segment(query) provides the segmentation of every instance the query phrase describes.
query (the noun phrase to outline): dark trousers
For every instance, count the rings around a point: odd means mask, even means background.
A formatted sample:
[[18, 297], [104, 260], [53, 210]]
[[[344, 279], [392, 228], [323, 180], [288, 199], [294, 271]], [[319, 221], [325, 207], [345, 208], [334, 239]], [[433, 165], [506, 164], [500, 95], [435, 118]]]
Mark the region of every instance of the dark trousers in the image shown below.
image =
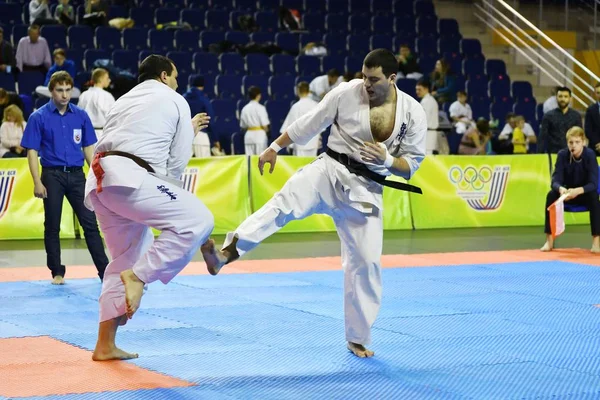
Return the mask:
[[47, 198], [43, 200], [45, 217], [44, 228], [44, 242], [47, 255], [47, 265], [54, 277], [58, 275], [65, 277], [65, 266], [61, 264], [61, 252], [59, 235], [63, 202], [65, 196], [73, 209], [83, 229], [87, 246], [98, 272], [99, 278], [103, 279], [105, 269], [109, 261], [105, 253], [103, 243], [99, 233], [95, 214], [84, 206], [85, 175], [81, 169], [71, 172], [66, 172], [60, 169], [43, 168], [41, 178], [47, 192]]
[[[573, 199], [566, 201], [565, 204], [571, 205], [584, 206], [589, 210], [591, 230], [592, 236], [600, 236], [600, 202], [598, 194], [595, 190], [594, 192], [585, 193]], [[545, 213], [545, 234], [551, 234], [549, 215], [547, 208], [561, 196], [557, 191], [552, 190], [547, 194]]]

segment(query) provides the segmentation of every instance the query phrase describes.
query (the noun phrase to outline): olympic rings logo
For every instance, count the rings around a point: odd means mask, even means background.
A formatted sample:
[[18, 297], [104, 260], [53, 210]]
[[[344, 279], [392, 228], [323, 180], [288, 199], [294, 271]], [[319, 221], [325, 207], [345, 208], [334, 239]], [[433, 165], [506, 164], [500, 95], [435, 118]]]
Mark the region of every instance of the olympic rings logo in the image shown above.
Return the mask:
[[492, 169], [487, 166], [480, 167], [478, 171], [474, 166], [469, 166], [463, 169], [457, 166], [452, 166], [449, 171], [449, 180], [461, 190], [470, 190], [479, 191], [483, 189], [485, 185], [491, 181], [493, 174]]

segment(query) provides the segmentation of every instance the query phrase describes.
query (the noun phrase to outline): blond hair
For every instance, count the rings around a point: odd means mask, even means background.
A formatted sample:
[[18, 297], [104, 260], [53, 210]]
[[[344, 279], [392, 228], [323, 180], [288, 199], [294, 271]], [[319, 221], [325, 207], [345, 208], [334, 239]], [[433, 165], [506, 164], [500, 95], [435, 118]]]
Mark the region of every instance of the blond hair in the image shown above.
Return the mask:
[[587, 140], [584, 130], [580, 127], [576, 126], [571, 128], [567, 131], [566, 136], [567, 142], [570, 138], [574, 137], [578, 137], [582, 139], [582, 141], [586, 142]]
[[525, 122], [525, 118], [521, 115], [518, 115], [514, 116], [514, 122], [517, 123], [521, 122]]
[[14, 123], [22, 129], [24, 129], [24, 119], [23, 114], [20, 108], [14, 104], [9, 106], [4, 109], [3, 118], [3, 122], [7, 122], [7, 117], [11, 114], [14, 119]]
[[105, 69], [101, 68], [97, 68], [93, 70], [92, 75], [92, 82], [93, 80], [94, 84], [98, 84], [100, 81], [104, 76], [109, 74], [109, 72]]

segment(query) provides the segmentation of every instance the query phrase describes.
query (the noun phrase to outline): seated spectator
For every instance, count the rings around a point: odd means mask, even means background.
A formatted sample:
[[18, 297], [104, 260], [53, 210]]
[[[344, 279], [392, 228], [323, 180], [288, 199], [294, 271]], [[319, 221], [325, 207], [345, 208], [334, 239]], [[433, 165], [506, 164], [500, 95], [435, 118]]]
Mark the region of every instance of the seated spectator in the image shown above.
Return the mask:
[[26, 124], [24, 121], [23, 112], [15, 105], [10, 105], [4, 109], [2, 125], [0, 127], [0, 158], [5, 158], [26, 157], [27, 154], [25, 149], [20, 146]]
[[31, 0], [28, 5], [30, 18], [29, 24], [41, 26], [44, 25], [53, 25], [59, 22], [52, 18], [52, 15], [48, 5], [49, 1], [47, 0]]
[[101, 137], [108, 113], [114, 104], [115, 100], [112, 94], [105, 90], [110, 86], [111, 82], [110, 76], [108, 71], [102, 68], [95, 68], [92, 73], [92, 78], [93, 86], [81, 94], [78, 102], [78, 106], [87, 112], [94, 128], [97, 138]]
[[244, 131], [245, 155], [259, 155], [268, 147], [268, 140], [267, 133], [270, 126], [270, 121], [265, 106], [260, 104], [261, 96], [261, 89], [255, 86], [251, 86], [248, 91], [250, 101], [242, 108], [240, 118], [240, 128]]
[[526, 154], [528, 150], [527, 144], [528, 144], [525, 133], [523, 132], [525, 124], [525, 120], [524, 117], [519, 115], [520, 116], [515, 116], [515, 127], [512, 134], [513, 154]]
[[[4, 31], [2, 27], [0, 27], [0, 73], [12, 73], [16, 65], [13, 47], [10, 42], [4, 39]], [[11, 33], [7, 33], [7, 37], [9, 37]]]
[[597, 191], [598, 179], [598, 164], [595, 153], [592, 149], [585, 147], [586, 138], [583, 129], [579, 127], [572, 127], [566, 132], [567, 149], [562, 149], [558, 152], [554, 172], [552, 178], [551, 190], [547, 196], [545, 207], [545, 225], [546, 241], [540, 251], [551, 251], [555, 245], [551, 233], [549, 214], [547, 208], [564, 194], [568, 194], [564, 204], [584, 206], [589, 210], [591, 230], [593, 238], [591, 252], [600, 253], [600, 203]]
[[11, 105], [16, 105], [24, 113], [24, 105], [22, 100], [18, 94], [14, 92], [9, 92], [2, 88], [0, 88], [0, 115], [3, 115], [4, 109]]
[[[71, 60], [66, 59], [65, 49], [57, 48], [53, 53], [54, 64], [50, 68], [46, 74], [46, 78], [43, 86], [38, 86], [36, 89], [36, 93], [41, 96], [49, 98], [52, 96], [48, 88], [48, 84], [53, 73], [60, 71], [67, 71], [74, 81], [77, 73], [75, 63]], [[81, 93], [79, 89], [74, 86], [71, 93], [71, 98], [78, 98]]]
[[397, 78], [400, 79], [404, 78], [411, 79], [419, 80], [423, 75], [421, 72], [416, 57], [412, 53], [410, 46], [407, 44], [401, 44], [399, 53], [396, 57], [398, 61], [398, 71]]
[[51, 60], [49, 48], [46, 39], [40, 36], [40, 27], [37, 25], [31, 25], [28, 29], [28, 36], [21, 38], [17, 46], [16, 57], [16, 66], [19, 71], [39, 71], [46, 74], [51, 65]]
[[[506, 123], [499, 135], [495, 148], [497, 154], [513, 154], [514, 150], [513, 139], [514, 134], [513, 132], [517, 125], [517, 118], [518, 116], [513, 113], [508, 113], [506, 116]], [[529, 144], [536, 143], [537, 139], [536, 135], [530, 124], [524, 121], [521, 130], [526, 139], [526, 148], [529, 149]]]
[[306, 46], [302, 49], [301, 54], [309, 56], [316, 56], [320, 57], [328, 55], [327, 54], [327, 50], [326, 46], [322, 43], [308, 42]]
[[488, 152], [488, 144], [491, 138], [491, 134], [488, 120], [483, 119], [479, 119], [474, 127], [467, 131], [463, 136], [458, 150], [458, 154], [463, 155], [486, 155]]
[[75, 24], [75, 18], [73, 6], [69, 5], [69, 0], [59, 0], [59, 4], [57, 6], [55, 10], [54, 19], [58, 21], [62, 24], [68, 27]]
[[83, 18], [84, 24], [88, 25], [94, 28], [107, 25], [108, 21], [108, 13], [110, 5], [107, 0], [86, 0], [85, 5], [85, 14]]
[[463, 134], [469, 129], [473, 128], [475, 125], [473, 118], [472, 110], [470, 106], [467, 102], [467, 93], [461, 90], [457, 92], [457, 100], [451, 104], [449, 109], [450, 117], [453, 123], [457, 134]]
[[432, 90], [432, 94], [440, 104], [447, 102], [454, 102], [456, 99], [456, 77], [450, 72], [450, 66], [446, 60], [442, 58], [437, 61], [434, 70], [431, 75]]
[[309, 86], [312, 98], [318, 102], [331, 90], [339, 85], [343, 81], [343, 77], [340, 74], [337, 69], [330, 69], [326, 75], [322, 75], [317, 77], [312, 80]]

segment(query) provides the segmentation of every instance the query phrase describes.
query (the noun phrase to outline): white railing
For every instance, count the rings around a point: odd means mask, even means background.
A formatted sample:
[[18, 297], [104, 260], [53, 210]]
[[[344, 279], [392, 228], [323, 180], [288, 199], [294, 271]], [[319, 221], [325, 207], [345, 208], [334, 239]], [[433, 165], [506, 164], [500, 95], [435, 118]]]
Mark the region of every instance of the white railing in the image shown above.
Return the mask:
[[[573, 91], [573, 100], [585, 107], [596, 100], [590, 95], [594, 90], [594, 86], [589, 82], [600, 82], [600, 78], [517, 11], [504, 0], [482, 0], [483, 5], [475, 4], [476, 10], [475, 15], [480, 21], [491, 29], [540, 71], [558, 86], [569, 86]], [[563, 61], [540, 43], [540, 38], [544, 39], [552, 46], [553, 50], [564, 56]], [[583, 76], [579, 76], [570, 68], [563, 68], [569, 61], [583, 70]], [[517, 21], [521, 22], [528, 28], [534, 31], [538, 37], [534, 37], [518, 25]], [[552, 62], [563, 67], [558, 69]], [[579, 97], [577, 93], [581, 94], [583, 98]], [[533, 43], [535, 48], [528, 44]], [[594, 0], [595, 3], [600, 1]]]

